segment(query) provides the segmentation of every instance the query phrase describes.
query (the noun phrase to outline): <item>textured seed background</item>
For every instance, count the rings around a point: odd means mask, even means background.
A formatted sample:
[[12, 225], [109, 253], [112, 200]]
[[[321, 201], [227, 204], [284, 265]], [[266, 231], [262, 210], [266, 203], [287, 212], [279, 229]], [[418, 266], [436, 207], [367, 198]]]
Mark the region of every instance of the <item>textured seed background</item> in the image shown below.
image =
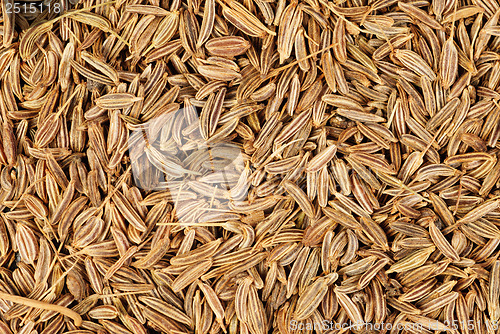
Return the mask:
[[[299, 331], [297, 323], [343, 322], [391, 323], [394, 328], [379, 333], [495, 333], [500, 314], [500, 4], [495, 0], [419, 0], [400, 2], [393, 0], [204, 0], [83, 0], [77, 3], [44, 1], [43, 11], [14, 13], [13, 0], [1, 0], [0, 43], [0, 333], [44, 334], [243, 333], [340, 333], [322, 328]], [[368, 333], [355, 326], [342, 333]]]

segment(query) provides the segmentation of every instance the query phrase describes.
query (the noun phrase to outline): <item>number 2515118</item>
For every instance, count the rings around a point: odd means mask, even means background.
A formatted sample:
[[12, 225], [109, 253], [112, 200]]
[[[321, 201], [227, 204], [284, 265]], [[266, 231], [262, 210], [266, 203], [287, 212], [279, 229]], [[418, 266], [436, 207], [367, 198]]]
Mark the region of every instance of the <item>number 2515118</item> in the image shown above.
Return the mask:
[[57, 2], [49, 5], [45, 6], [41, 3], [26, 3], [8, 2], [5, 4], [6, 14], [29, 14], [42, 13], [46, 11], [53, 13], [59, 14], [61, 11], [61, 4]]

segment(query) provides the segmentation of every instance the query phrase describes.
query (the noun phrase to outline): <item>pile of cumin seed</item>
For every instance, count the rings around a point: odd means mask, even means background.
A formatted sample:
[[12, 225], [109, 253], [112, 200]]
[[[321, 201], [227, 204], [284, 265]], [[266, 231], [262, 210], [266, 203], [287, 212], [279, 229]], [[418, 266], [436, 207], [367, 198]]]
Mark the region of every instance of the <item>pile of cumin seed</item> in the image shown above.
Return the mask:
[[0, 333], [44, 334], [243, 333], [496, 333], [500, 316], [500, 104], [500, 4], [494, 1], [420, 0], [401, 2], [390, 0], [307, 1], [265, 0], [175, 0], [62, 1], [63, 13], [51, 11], [55, 2], [45, 1], [45, 11], [13, 13], [13, 0], [2, 1], [0, 64], [0, 265]]

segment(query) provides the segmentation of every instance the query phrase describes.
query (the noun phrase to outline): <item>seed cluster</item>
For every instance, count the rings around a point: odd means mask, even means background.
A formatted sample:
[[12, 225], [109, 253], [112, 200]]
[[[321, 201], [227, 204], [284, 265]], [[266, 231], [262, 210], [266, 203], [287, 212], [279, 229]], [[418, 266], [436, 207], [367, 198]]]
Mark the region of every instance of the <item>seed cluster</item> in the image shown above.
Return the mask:
[[14, 13], [12, 0], [1, 3], [0, 70], [0, 332], [30, 334], [69, 333], [78, 334], [211, 333], [370, 333], [355, 325], [343, 330], [309, 325], [325, 323], [386, 324], [377, 333], [494, 333], [500, 319], [500, 32], [500, 4], [494, 0], [418, 0], [403, 2], [392, 0], [241, 0], [135, 0], [60, 2], [64, 12]]

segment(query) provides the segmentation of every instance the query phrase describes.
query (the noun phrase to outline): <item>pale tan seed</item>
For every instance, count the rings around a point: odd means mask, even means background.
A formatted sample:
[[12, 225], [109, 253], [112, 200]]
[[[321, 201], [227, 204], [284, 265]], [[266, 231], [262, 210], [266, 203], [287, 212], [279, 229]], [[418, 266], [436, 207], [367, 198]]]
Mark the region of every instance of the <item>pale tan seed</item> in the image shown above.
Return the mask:
[[328, 290], [328, 286], [338, 279], [338, 273], [332, 273], [328, 275], [317, 279], [314, 283], [309, 286], [299, 298], [296, 305], [295, 312], [295, 319], [300, 320], [307, 319], [318, 306]]
[[459, 255], [453, 247], [446, 239], [439, 229], [437, 227], [434, 222], [429, 222], [429, 233], [434, 243], [439, 250], [447, 257], [454, 261], [459, 261], [460, 259]]
[[130, 107], [136, 102], [142, 100], [142, 97], [137, 97], [131, 94], [127, 93], [111, 93], [103, 96], [95, 100], [97, 106], [104, 109], [117, 109]]

